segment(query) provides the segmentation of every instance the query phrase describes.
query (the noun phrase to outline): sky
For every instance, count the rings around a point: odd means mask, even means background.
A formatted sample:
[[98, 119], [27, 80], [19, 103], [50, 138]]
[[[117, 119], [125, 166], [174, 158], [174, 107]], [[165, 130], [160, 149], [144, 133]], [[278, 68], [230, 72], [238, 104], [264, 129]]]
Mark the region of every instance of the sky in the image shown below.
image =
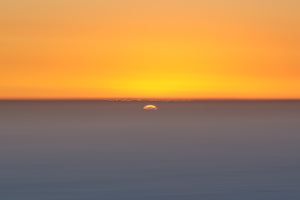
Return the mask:
[[208, 1], [192, 0], [0, 0], [0, 99], [15, 99], [122, 98], [189, 99], [233, 99], [300, 99], [300, 0], [213, 0]]

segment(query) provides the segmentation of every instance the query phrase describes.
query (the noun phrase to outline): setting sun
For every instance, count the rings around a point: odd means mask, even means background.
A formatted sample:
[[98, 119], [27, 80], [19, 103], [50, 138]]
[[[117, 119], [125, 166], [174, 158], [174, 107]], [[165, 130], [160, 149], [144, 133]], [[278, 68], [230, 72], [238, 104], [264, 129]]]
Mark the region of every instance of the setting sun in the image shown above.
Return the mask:
[[158, 110], [157, 106], [153, 105], [147, 105], [142, 108], [145, 110]]

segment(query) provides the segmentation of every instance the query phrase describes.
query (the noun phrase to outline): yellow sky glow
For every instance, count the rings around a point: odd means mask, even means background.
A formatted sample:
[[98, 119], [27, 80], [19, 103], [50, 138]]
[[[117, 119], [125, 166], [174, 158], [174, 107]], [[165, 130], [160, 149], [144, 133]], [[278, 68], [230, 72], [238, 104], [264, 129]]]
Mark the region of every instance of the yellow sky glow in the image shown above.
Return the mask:
[[65, 98], [115, 98], [198, 99], [205, 98], [295, 99], [300, 98], [300, 2], [295, 0], [254, 0], [250, 1], [228, 0], [197, 1], [193, 0], [146, 0], [142, 1], [126, 0], [95, 1], [91, 0], [17, 0], [1, 0], [0, 5], [0, 99]]

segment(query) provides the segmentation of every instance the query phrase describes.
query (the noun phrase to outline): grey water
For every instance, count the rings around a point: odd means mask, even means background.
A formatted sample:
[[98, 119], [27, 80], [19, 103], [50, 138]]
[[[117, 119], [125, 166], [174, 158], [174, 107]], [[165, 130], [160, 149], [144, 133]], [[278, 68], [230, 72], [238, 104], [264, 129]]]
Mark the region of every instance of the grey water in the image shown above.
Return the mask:
[[[203, 200], [269, 200], [300, 199], [300, 101], [209, 101], [187, 102], [116, 102], [94, 101], [0, 101], [0, 200], [7, 200]], [[154, 104], [160, 108], [156, 111], [146, 111], [141, 108], [148, 103]]]

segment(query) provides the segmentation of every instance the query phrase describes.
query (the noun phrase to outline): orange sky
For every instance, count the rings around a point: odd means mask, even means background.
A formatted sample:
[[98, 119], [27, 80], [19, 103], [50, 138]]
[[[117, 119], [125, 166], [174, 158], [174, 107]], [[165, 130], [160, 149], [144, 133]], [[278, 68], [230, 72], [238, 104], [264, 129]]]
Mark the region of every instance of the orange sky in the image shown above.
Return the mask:
[[56, 0], [1, 0], [0, 5], [0, 99], [22, 98], [169, 98], [256, 98], [300, 98], [300, 0], [213, 0], [209, 1], [189, 0]]

